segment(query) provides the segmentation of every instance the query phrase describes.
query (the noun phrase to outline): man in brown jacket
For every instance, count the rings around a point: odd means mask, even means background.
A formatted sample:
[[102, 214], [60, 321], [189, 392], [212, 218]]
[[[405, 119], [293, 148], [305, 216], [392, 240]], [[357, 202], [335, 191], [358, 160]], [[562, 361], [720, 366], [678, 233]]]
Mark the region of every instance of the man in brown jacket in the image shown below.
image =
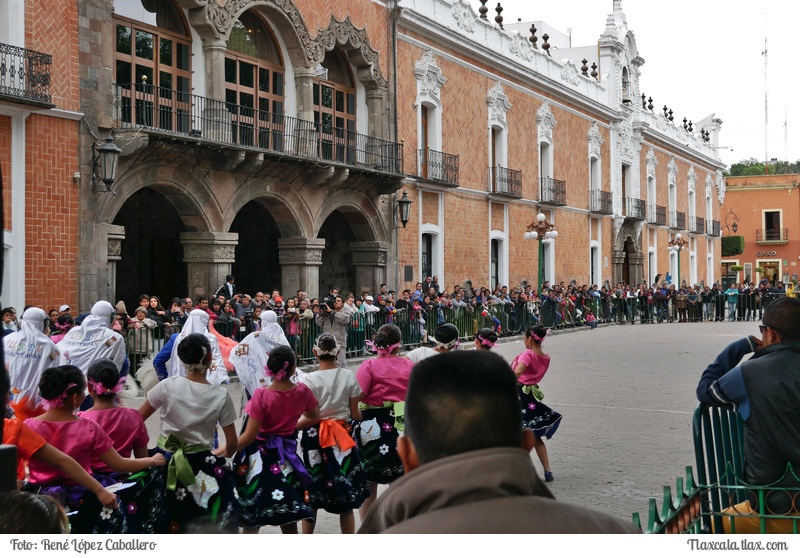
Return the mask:
[[405, 436], [399, 438], [397, 450], [407, 473], [379, 497], [362, 524], [359, 533], [429, 534], [434, 533], [638, 533], [633, 524], [604, 513], [557, 501], [536, 473], [529, 454], [534, 440], [532, 431], [521, 429], [521, 412], [514, 373], [502, 357], [488, 351], [455, 351], [426, 359], [415, 366], [410, 378], [405, 407]]

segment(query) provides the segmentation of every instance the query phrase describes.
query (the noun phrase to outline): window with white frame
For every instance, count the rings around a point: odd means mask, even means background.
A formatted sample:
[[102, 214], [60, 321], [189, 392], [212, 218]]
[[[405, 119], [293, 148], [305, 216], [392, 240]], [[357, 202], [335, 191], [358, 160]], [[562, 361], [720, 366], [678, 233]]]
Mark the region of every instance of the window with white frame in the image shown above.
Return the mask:
[[498, 79], [487, 94], [488, 116], [489, 177], [490, 188], [492, 192], [509, 192], [509, 187], [507, 170], [508, 164], [507, 160], [508, 148], [507, 113], [512, 106], [504, 92], [502, 84]]
[[537, 128], [539, 164], [540, 199], [551, 199], [552, 195], [550, 196], [545, 195], [544, 189], [553, 190], [553, 181], [555, 177], [554, 170], [554, 129], [557, 123], [550, 106], [549, 102], [545, 101], [538, 110], [536, 118], [537, 124]]
[[424, 178], [441, 179], [442, 164], [440, 160], [442, 148], [442, 112], [441, 89], [447, 82], [436, 62], [433, 52], [429, 50], [423, 54], [421, 59], [415, 63], [414, 72], [416, 77], [417, 91], [417, 96], [415, 105], [417, 110], [418, 148], [418, 175]]

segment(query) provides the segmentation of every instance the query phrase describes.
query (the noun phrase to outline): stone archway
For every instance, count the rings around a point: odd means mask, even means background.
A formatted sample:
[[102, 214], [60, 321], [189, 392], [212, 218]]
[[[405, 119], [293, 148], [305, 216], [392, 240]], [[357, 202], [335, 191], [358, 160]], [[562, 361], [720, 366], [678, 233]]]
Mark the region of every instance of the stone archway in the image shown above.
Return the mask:
[[641, 249], [641, 234], [644, 222], [625, 219], [620, 225], [615, 238], [615, 248], [612, 253], [613, 273], [613, 283], [626, 282], [634, 286], [640, 283], [647, 284], [644, 267], [645, 259]]

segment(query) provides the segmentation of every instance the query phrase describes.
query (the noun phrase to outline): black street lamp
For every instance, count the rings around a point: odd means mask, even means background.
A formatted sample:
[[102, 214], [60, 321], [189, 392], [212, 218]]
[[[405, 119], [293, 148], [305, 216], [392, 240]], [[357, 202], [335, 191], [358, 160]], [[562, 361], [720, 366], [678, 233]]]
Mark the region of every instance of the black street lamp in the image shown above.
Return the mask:
[[395, 228], [398, 228], [397, 222], [399, 217], [399, 221], [402, 225], [404, 229], [406, 226], [409, 221], [410, 207], [413, 202], [412, 200], [408, 198], [407, 192], [404, 190], [401, 197], [395, 196], [395, 204], [393, 213], [395, 217]]
[[731, 235], [731, 230], [734, 235], [738, 230], [738, 225], [739, 219], [737, 215], [731, 209], [727, 215], [726, 213], [725, 220], [725, 225], [728, 230], [729, 236]]
[[[117, 167], [119, 156], [122, 151], [114, 142], [113, 133], [113, 129], [107, 137], [104, 143], [99, 146], [92, 144], [93, 163], [92, 186], [94, 191], [101, 192], [111, 192], [114, 181], [115, 183]], [[99, 181], [103, 182], [105, 186], [101, 187]]]

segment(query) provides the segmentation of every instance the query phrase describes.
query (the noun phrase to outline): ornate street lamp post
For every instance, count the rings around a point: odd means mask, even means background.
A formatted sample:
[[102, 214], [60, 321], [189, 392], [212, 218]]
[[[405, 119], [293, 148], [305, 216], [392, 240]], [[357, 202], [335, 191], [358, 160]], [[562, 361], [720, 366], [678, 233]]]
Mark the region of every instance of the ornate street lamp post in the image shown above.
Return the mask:
[[668, 242], [669, 250], [677, 253], [677, 269], [678, 289], [680, 289], [682, 285], [680, 276], [681, 270], [681, 261], [680, 257], [681, 251], [689, 245], [689, 242], [683, 239], [681, 233], [676, 234], [674, 239]]
[[523, 237], [527, 240], [539, 240], [538, 288], [537, 293], [541, 296], [542, 287], [544, 280], [544, 248], [543, 241], [547, 239], [554, 239], [558, 237], [558, 233], [555, 229], [555, 226], [547, 221], [546, 217], [543, 213], [539, 213], [535, 221], [528, 225]]

